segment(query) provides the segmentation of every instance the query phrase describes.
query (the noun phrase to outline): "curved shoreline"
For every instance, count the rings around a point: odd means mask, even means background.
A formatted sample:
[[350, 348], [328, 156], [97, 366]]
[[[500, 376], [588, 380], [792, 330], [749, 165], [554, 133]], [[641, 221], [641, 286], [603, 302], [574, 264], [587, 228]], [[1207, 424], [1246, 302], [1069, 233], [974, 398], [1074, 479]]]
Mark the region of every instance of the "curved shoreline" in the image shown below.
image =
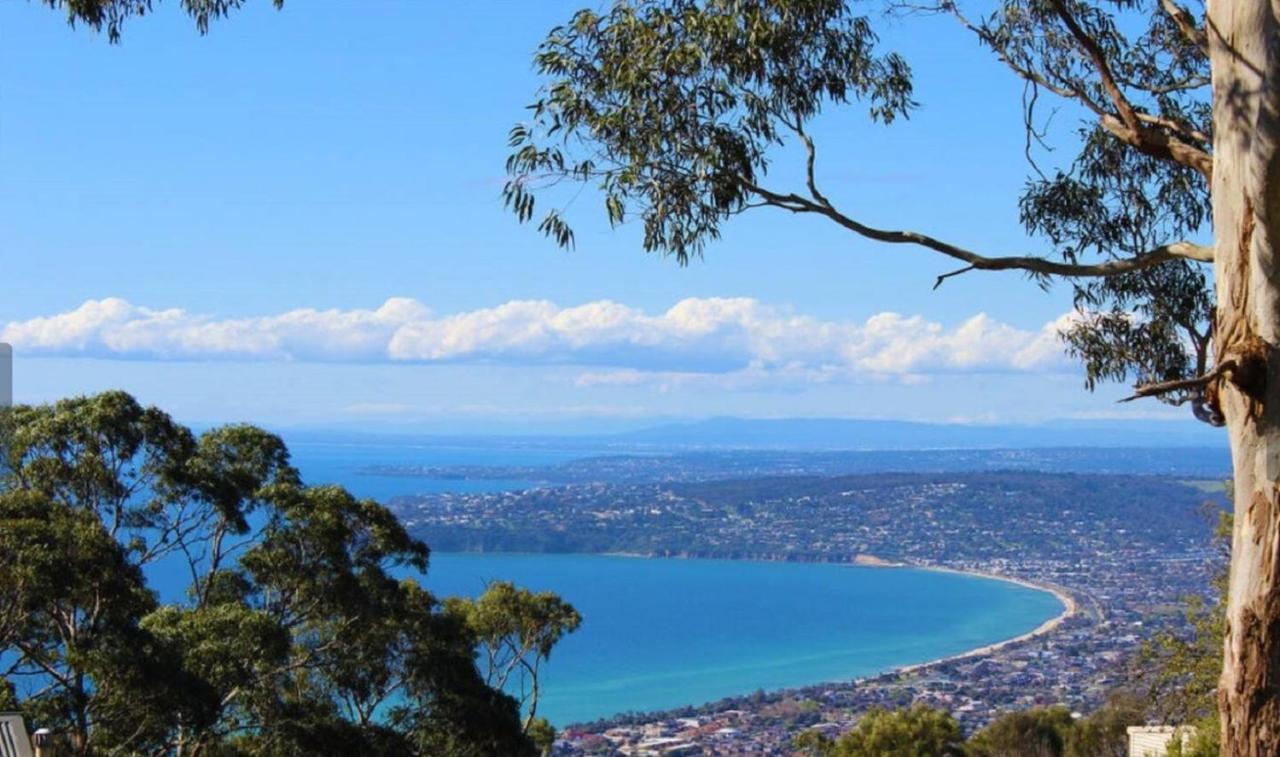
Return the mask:
[[[1052, 594], [1063, 606], [1062, 612], [1046, 620], [1034, 629], [1015, 636], [958, 653], [915, 663], [888, 668], [875, 674], [851, 679], [854, 683], [868, 680], [890, 673], [910, 673], [940, 664], [990, 655], [1008, 647], [1051, 633], [1080, 610], [1078, 603], [1068, 590], [1050, 583], [976, 569], [965, 569], [935, 565], [924, 565], [886, 560], [870, 554], [858, 554], [851, 562], [819, 561], [829, 564], [859, 567], [884, 568], [902, 568], [938, 572], [1000, 581]], [[608, 556], [648, 559], [704, 559], [674, 556], [662, 558], [656, 555], [624, 552], [601, 553]], [[784, 691], [800, 687], [786, 687], [777, 691]], [[782, 562], [766, 560], [753, 560], [757, 562]]]
[[968, 570], [938, 566], [924, 566], [902, 563], [898, 566], [1002, 581], [1052, 594], [1063, 606], [1063, 612], [1045, 621], [1032, 630], [1004, 640], [959, 653], [892, 669], [886, 672], [909, 673], [943, 663], [990, 655], [1003, 649], [1050, 633], [1079, 611], [1078, 604], [1072, 595], [1060, 586], [1012, 576], [977, 570]]
[[[960, 652], [904, 665], [889, 666], [861, 676], [826, 678], [803, 684], [781, 686], [767, 690], [772, 695], [783, 695], [825, 685], [858, 685], [886, 675], [915, 673], [940, 664], [988, 656], [1010, 647], [1050, 634], [1069, 618], [1080, 612], [1081, 606], [1068, 589], [1049, 583], [972, 568], [961, 568], [887, 560], [868, 554], [861, 554], [848, 561], [819, 560], [807, 561], [801, 564], [822, 564], [847, 567], [894, 568], [946, 573], [980, 579], [995, 580], [1050, 594], [1062, 604], [1062, 611], [1027, 632]], [[710, 560], [733, 562], [776, 563], [789, 561], [774, 559], [752, 558], [697, 557], [686, 555], [664, 555], [614, 551], [590, 553], [508, 553], [538, 556], [559, 555], [593, 555], [623, 559]], [[697, 711], [713, 705], [715, 701], [690, 702], [671, 708], [648, 710], [645, 715], [660, 719], [687, 707]], [[592, 720], [567, 723], [564, 727], [612, 723], [622, 712]], [[493, 553], [458, 553], [480, 555]]]

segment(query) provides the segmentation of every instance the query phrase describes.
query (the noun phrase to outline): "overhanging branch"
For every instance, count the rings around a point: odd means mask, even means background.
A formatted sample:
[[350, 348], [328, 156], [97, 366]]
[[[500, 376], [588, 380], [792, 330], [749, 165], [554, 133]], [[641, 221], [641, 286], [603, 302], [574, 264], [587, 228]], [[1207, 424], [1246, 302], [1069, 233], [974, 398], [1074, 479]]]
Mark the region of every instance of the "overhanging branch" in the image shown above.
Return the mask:
[[841, 213], [819, 188], [816, 177], [816, 146], [804, 128], [803, 121], [798, 114], [793, 121], [780, 116], [780, 120], [798, 135], [806, 151], [805, 179], [809, 197], [793, 193], [783, 194], [767, 189], [744, 177], [739, 177], [744, 187], [761, 198], [761, 203], [794, 212], [819, 214], [864, 237], [888, 244], [910, 244], [924, 247], [964, 262], [964, 267], [938, 276], [934, 285], [935, 290], [947, 279], [972, 270], [1021, 270], [1042, 275], [1080, 278], [1113, 276], [1147, 268], [1176, 259], [1213, 262], [1213, 248], [1182, 241], [1163, 245], [1133, 257], [1090, 264], [1065, 263], [1034, 256], [989, 257], [918, 232], [880, 229], [859, 222]]
[[969, 270], [1020, 270], [1041, 275], [1074, 278], [1109, 277], [1146, 269], [1164, 263], [1180, 259], [1201, 262], [1213, 262], [1213, 248], [1183, 241], [1162, 245], [1133, 257], [1088, 264], [1068, 263], [1035, 256], [987, 256], [915, 231], [881, 229], [867, 225], [845, 215], [828, 202], [822, 202], [793, 193], [783, 194], [769, 190], [745, 178], [741, 178], [744, 187], [761, 198], [766, 204], [795, 212], [812, 213], [823, 216], [863, 237], [887, 244], [904, 244], [924, 247], [965, 263], [965, 268], [940, 276], [937, 282]]

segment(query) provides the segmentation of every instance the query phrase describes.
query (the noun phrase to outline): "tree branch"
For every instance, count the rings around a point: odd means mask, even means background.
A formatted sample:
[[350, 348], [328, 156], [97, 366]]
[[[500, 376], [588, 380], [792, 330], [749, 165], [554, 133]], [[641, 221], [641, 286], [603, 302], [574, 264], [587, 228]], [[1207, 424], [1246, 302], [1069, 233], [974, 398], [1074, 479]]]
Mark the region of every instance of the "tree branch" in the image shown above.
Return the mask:
[[829, 208], [833, 206], [817, 186], [815, 175], [816, 148], [812, 138], [804, 131], [802, 119], [797, 114], [795, 124], [789, 124], [795, 131], [805, 146], [807, 155], [806, 164], [806, 180], [809, 191], [813, 199], [823, 206]]
[[[1097, 40], [1082, 28], [1061, 0], [1050, 0], [1053, 8], [1068, 30], [1092, 61], [1100, 79], [1101, 85], [1118, 112], [1118, 116], [1107, 114], [1101, 117], [1102, 126], [1119, 139], [1145, 154], [1170, 160], [1196, 169], [1208, 180], [1212, 180], [1212, 158], [1205, 151], [1184, 142], [1175, 136], [1148, 128], [1147, 123], [1186, 134], [1190, 132], [1164, 119], [1138, 112], [1121, 89]], [[1203, 144], [1209, 142], [1201, 133], [1198, 138]]]
[[1195, 129], [1165, 118], [1137, 111], [1124, 93], [1097, 42], [1082, 29], [1060, 0], [1052, 0], [1053, 7], [1073, 37], [1093, 62], [1105, 91], [1118, 113], [1113, 113], [1073, 83], [1051, 81], [1047, 76], [1016, 61], [986, 29], [970, 21], [951, 0], [944, 0], [937, 7], [953, 16], [992, 50], [1002, 62], [1020, 77], [1065, 99], [1076, 101], [1095, 114], [1104, 129], [1122, 142], [1145, 154], [1193, 168], [1208, 180], [1212, 178], [1213, 157], [1204, 149], [1189, 143], [1185, 140], [1208, 145], [1210, 141], [1207, 136]]
[[968, 265], [958, 269], [947, 273], [941, 274], [936, 278], [933, 288], [935, 290], [939, 288], [946, 279], [966, 273], [974, 269], [974, 265]]
[[1204, 145], [1212, 144], [1212, 138], [1200, 130], [1182, 125], [1170, 119], [1148, 113], [1140, 112], [1136, 116], [1142, 123], [1160, 127], [1179, 134]]
[[1207, 37], [1204, 31], [1198, 28], [1192, 15], [1188, 10], [1180, 6], [1172, 0], [1160, 0], [1160, 6], [1171, 18], [1185, 39], [1189, 42], [1207, 53], [1208, 49]]
[[1034, 256], [989, 257], [915, 231], [881, 229], [864, 224], [846, 216], [829, 203], [823, 204], [793, 193], [783, 194], [769, 190], [744, 177], [739, 177], [745, 188], [759, 196], [770, 205], [795, 212], [813, 213], [824, 216], [861, 236], [883, 243], [921, 246], [966, 263], [966, 268], [940, 276], [938, 282], [968, 270], [1021, 270], [1041, 275], [1080, 278], [1113, 276], [1145, 269], [1177, 259], [1213, 262], [1212, 248], [1184, 241], [1162, 245], [1137, 256], [1088, 264], [1065, 263]]
[[1013, 59], [1008, 52], [989, 31], [971, 21], [953, 1], [945, 0], [938, 7], [954, 16], [964, 27], [977, 36], [980, 41], [988, 46], [1004, 64], [1020, 77], [1065, 99], [1076, 101], [1100, 117], [1106, 114], [1106, 110], [1086, 93], [1073, 85], [1069, 86], [1053, 82], [1039, 72], [1022, 65]]
[[1202, 375], [1190, 378], [1145, 384], [1135, 388], [1134, 394], [1118, 401], [1120, 403], [1126, 403], [1137, 399], [1163, 395], [1179, 391], [1198, 389], [1202, 390], [1209, 384], [1235, 369], [1237, 365], [1234, 360], [1228, 360], [1218, 364], [1213, 370]]
[[1213, 157], [1203, 150], [1188, 144], [1175, 136], [1150, 128], [1132, 128], [1112, 114], [1102, 115], [1099, 121], [1100, 125], [1115, 137], [1142, 153], [1154, 157], [1171, 161], [1195, 169], [1207, 180], [1212, 180]]
[[1096, 39], [1084, 30], [1066, 7], [1063, 0], [1050, 0], [1055, 12], [1071, 34], [1093, 62], [1101, 80], [1101, 84], [1118, 112], [1122, 121], [1132, 129], [1136, 131], [1140, 129], [1136, 111], [1117, 83], [1106, 58]]

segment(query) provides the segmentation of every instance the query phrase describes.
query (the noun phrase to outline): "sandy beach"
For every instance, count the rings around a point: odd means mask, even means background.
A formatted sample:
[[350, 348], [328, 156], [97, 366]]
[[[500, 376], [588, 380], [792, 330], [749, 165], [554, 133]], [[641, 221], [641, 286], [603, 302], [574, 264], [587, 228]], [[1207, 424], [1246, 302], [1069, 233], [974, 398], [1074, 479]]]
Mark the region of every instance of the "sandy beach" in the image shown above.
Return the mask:
[[967, 570], [937, 566], [926, 566], [887, 561], [871, 555], [860, 555], [854, 560], [855, 565], [870, 567], [890, 567], [911, 568], [998, 580], [1049, 593], [1056, 597], [1063, 605], [1063, 612], [1030, 631], [1011, 638], [956, 654], [896, 668], [889, 672], [907, 673], [943, 663], [988, 655], [1010, 646], [1050, 633], [1079, 610], [1077, 603], [1070, 593], [1058, 586], [981, 570]]
[[[856, 679], [863, 680], [888, 673], [908, 673], [942, 663], [989, 655], [1002, 649], [1052, 632], [1067, 619], [1079, 611], [1077, 602], [1068, 591], [1059, 586], [992, 572], [973, 569], [962, 569], [939, 566], [923, 565], [887, 560], [871, 554], [859, 554], [847, 565], [878, 568], [904, 568], [953, 574], [1001, 581], [1036, 590], [1050, 593], [1062, 603], [1063, 611], [1030, 631], [1004, 640], [951, 655], [889, 669], [873, 676]], [[602, 554], [609, 556], [646, 559], [651, 559], [653, 555], [628, 552], [611, 552]], [[688, 558], [667, 558], [672, 559], [692, 559]]]

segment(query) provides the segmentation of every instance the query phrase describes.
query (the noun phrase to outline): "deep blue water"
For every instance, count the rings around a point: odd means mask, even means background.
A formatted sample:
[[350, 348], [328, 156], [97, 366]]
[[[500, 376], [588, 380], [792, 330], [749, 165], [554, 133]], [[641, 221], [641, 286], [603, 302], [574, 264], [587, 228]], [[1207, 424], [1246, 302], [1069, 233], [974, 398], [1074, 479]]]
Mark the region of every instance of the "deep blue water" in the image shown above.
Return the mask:
[[521, 465], [533, 466], [548, 465], [582, 456], [583, 452], [540, 449], [503, 449], [497, 452], [493, 448], [386, 442], [299, 441], [287, 439], [294, 464], [307, 484], [341, 484], [358, 496], [385, 501], [396, 496], [447, 491], [460, 492], [495, 491], [524, 488], [529, 484], [522, 481], [492, 480], [435, 479], [413, 476], [379, 475], [367, 472], [368, 467], [381, 465], [398, 466]]

